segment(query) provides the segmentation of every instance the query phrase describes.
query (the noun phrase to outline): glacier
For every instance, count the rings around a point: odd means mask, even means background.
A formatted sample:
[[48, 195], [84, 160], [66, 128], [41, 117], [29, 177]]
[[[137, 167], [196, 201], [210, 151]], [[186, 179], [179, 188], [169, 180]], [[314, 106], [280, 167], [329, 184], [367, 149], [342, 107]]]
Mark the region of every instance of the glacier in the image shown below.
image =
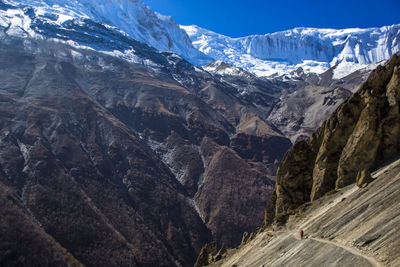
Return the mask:
[[261, 76], [273, 76], [286, 74], [301, 67], [305, 72], [322, 73], [335, 66], [335, 78], [342, 78], [351, 71], [368, 68], [372, 65], [388, 59], [395, 53], [400, 51], [400, 24], [376, 28], [361, 29], [357, 28], [340, 30], [332, 29], [298, 28], [264, 35], [255, 35], [237, 38], [228, 37], [193, 25], [180, 27], [187, 32], [195, 47], [205, 54], [215, 59], [220, 60], [232, 65]]
[[[306, 73], [320, 74], [332, 68], [334, 79], [340, 79], [357, 70], [369, 70], [389, 58], [400, 50], [400, 24], [378, 28], [358, 29], [360, 28], [338, 30], [334, 29], [299, 28], [269, 34], [232, 38], [193, 25], [189, 26], [178, 25], [172, 18], [155, 12], [140, 0], [2, 0], [0, 4], [0, 26], [7, 35], [62, 41], [72, 45], [97, 50], [135, 62], [145, 62], [146, 55], [139, 55], [136, 47], [141, 46], [133, 41], [143, 43], [158, 50], [177, 54], [196, 66], [204, 66], [213, 61], [224, 62], [256, 75], [272, 78], [285, 75], [289, 77], [294, 72], [300, 69]], [[95, 34], [90, 37], [90, 31]]]

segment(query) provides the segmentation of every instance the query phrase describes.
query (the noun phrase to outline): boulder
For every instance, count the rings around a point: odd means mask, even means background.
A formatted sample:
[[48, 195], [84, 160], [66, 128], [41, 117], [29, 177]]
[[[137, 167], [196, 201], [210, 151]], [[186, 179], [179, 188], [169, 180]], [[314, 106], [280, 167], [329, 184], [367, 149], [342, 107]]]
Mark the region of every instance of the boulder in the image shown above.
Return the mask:
[[213, 242], [203, 246], [203, 247], [201, 250], [196, 262], [195, 261], [194, 267], [200, 267], [205, 266], [211, 263], [212, 259], [212, 256], [216, 254], [217, 252], [217, 246], [215, 242]]

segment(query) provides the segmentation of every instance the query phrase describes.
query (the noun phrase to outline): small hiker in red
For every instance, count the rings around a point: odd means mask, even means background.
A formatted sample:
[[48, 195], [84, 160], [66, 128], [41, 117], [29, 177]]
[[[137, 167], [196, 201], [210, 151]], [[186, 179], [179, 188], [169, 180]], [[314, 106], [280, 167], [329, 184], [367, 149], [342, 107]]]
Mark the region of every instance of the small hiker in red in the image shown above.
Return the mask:
[[304, 232], [301, 228], [300, 233], [301, 241], [303, 238]]

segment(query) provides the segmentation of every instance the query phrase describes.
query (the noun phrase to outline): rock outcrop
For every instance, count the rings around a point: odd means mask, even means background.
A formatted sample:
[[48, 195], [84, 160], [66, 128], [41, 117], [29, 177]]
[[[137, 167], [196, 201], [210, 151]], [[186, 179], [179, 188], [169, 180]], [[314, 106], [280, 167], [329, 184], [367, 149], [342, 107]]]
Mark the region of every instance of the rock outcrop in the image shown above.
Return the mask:
[[[225, 257], [218, 261], [211, 262], [208, 266], [228, 267], [237, 266], [255, 267], [264, 266], [379, 266], [398, 266], [400, 261], [400, 211], [399, 207], [400, 197], [400, 158], [395, 156], [394, 160], [371, 173], [374, 180], [365, 188], [359, 188], [354, 184], [335, 190], [313, 202], [303, 205], [290, 216], [285, 224], [278, 227], [268, 227], [257, 232], [253, 239], [247, 241], [237, 248], [228, 250]], [[302, 240], [299, 235], [300, 229], [304, 230], [304, 237]], [[213, 259], [211, 254], [208, 259]]]
[[294, 145], [285, 156], [278, 170], [275, 192], [276, 196], [268, 206], [265, 222], [269, 224], [274, 216], [296, 208], [306, 202], [316, 200], [328, 192], [336, 188], [340, 188], [350, 184], [356, 182], [357, 173], [365, 169], [373, 169], [400, 152], [400, 59], [399, 55], [394, 55], [384, 66], [380, 66], [371, 73], [367, 81], [335, 111], [331, 117], [309, 138]]
[[362, 188], [367, 186], [373, 179], [370, 173], [367, 169], [365, 169], [363, 170], [358, 172], [356, 179], [356, 183], [358, 187]]
[[215, 243], [210, 243], [208, 244], [207, 244], [202, 248], [198, 257], [194, 265], [194, 267], [197, 267], [206, 266], [213, 261], [213, 257], [217, 252], [217, 244]]

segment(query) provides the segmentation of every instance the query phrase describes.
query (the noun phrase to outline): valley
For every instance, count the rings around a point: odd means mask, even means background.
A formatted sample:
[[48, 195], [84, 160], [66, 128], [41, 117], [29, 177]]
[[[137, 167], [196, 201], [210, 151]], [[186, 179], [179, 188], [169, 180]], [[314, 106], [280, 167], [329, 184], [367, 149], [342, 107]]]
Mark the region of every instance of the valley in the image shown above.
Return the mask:
[[[0, 266], [183, 266], [222, 265], [226, 266], [295, 265], [338, 265], [351, 263], [368, 266], [396, 265], [397, 235], [391, 233], [398, 228], [396, 205], [398, 160], [373, 173], [373, 183], [363, 176], [369, 170], [376, 170], [399, 154], [399, 73], [400, 28], [398, 24], [378, 28], [333, 30], [329, 29], [299, 28], [271, 34], [232, 38], [194, 26], [180, 26], [172, 18], [155, 12], [140, 0], [82, 1], [47, 0], [0, 0], [0, 236]], [[298, 230], [305, 229], [306, 240], [298, 240]], [[371, 219], [380, 207], [383, 213], [376, 219]], [[364, 183], [364, 188], [355, 187], [354, 182]], [[372, 229], [382, 224], [381, 231]]]

